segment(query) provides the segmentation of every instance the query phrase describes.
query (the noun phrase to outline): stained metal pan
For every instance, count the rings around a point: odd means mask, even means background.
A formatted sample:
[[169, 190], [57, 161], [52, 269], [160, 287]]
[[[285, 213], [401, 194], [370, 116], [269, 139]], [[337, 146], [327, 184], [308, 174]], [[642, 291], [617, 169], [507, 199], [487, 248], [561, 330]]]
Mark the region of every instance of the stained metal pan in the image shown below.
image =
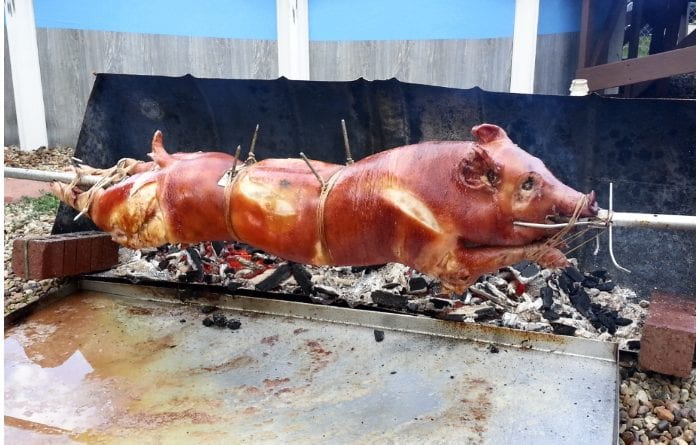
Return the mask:
[[[84, 280], [77, 292], [45, 304], [25, 316], [5, 324], [5, 438], [8, 443], [300, 443], [539, 443], [617, 443], [618, 381], [616, 344], [412, 316], [231, 295], [224, 295]], [[203, 326], [202, 305], [216, 305], [225, 316], [242, 322], [239, 330]]]

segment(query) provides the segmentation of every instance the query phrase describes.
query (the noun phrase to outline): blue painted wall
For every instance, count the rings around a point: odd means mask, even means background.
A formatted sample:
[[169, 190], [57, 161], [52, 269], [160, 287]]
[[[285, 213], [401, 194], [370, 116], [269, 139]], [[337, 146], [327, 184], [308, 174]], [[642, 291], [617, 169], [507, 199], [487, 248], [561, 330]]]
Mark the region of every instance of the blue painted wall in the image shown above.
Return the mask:
[[[98, 2], [91, 0], [34, 0], [37, 27], [83, 29], [158, 34], [248, 39], [276, 39], [276, 0], [147, 0], [105, 0]], [[515, 0], [435, 0], [431, 1], [381, 0], [309, 0], [310, 39], [320, 41], [376, 40], [476, 39], [487, 38], [512, 37], [514, 18]], [[580, 19], [580, 0], [540, 0], [539, 35], [578, 31]]]
[[515, 0], [445, 0], [423, 1], [389, 0], [347, 0], [343, 1], [323, 0], [309, 0], [309, 32], [311, 40], [414, 40], [437, 39], [470, 39], [512, 36], [513, 29]]
[[46, 28], [66, 28], [156, 34], [248, 39], [263, 39], [276, 40], [276, 0], [149, 0], [145, 1], [133, 0], [34, 0], [36, 26]]

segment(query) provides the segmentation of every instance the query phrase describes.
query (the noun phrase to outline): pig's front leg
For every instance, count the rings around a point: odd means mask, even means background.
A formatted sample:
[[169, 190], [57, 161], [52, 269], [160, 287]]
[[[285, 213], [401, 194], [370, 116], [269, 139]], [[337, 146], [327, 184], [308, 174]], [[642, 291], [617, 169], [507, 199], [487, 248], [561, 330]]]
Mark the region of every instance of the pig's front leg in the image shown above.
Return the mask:
[[461, 294], [482, 275], [519, 262], [523, 260], [535, 261], [543, 267], [553, 268], [558, 267], [564, 267], [569, 264], [564, 254], [559, 250], [541, 243], [537, 243], [524, 246], [494, 247], [460, 247], [448, 255], [449, 259], [441, 264], [443, 270], [436, 274], [447, 289]]

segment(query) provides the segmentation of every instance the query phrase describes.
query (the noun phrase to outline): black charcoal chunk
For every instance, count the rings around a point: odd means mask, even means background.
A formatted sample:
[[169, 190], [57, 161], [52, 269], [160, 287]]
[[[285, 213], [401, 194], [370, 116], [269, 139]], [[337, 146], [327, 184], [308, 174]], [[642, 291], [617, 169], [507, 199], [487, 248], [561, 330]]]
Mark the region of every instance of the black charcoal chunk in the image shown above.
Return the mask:
[[617, 327], [615, 319], [611, 317], [604, 313], [598, 313], [597, 316], [598, 321], [606, 328], [608, 333], [615, 334]]
[[628, 340], [627, 343], [627, 347], [632, 350], [639, 350], [641, 347], [641, 342], [638, 340]]
[[385, 289], [390, 289], [388, 290], [394, 289], [402, 285], [399, 283], [395, 283], [391, 282], [393, 283], [388, 283], [382, 286]]
[[388, 308], [399, 309], [403, 309], [407, 306], [408, 299], [406, 296], [397, 294], [390, 292], [378, 289], [371, 293], [371, 298], [373, 302], [379, 306]]
[[221, 241], [212, 241], [211, 244], [213, 249], [217, 256], [220, 256], [222, 251], [225, 246], [225, 243]]
[[605, 280], [608, 278], [608, 274], [606, 270], [604, 269], [598, 269], [591, 272], [589, 273], [593, 276], [600, 279], [601, 280]]
[[220, 327], [225, 327], [227, 323], [227, 319], [225, 315], [221, 313], [214, 313], [212, 316], [213, 323], [217, 326]]
[[571, 294], [574, 290], [574, 283], [572, 279], [565, 273], [561, 273], [557, 279], [557, 283], [559, 287], [563, 292], [567, 294]]
[[582, 286], [588, 288], [594, 288], [599, 284], [599, 280], [594, 277], [586, 276], [582, 282]]
[[240, 328], [241, 327], [241, 323], [239, 320], [235, 319], [231, 319], [227, 321], [226, 326], [227, 327], [232, 330], [236, 330]]
[[426, 279], [422, 277], [413, 277], [409, 279], [409, 288], [410, 292], [414, 293], [427, 292], [428, 288], [428, 284]]
[[490, 353], [498, 353], [500, 352], [499, 348], [494, 345], [490, 344], [488, 349]]
[[204, 278], [204, 273], [202, 269], [196, 269], [198, 270], [193, 270], [189, 271], [184, 274], [185, 277], [184, 281], [188, 283], [202, 282]]
[[516, 271], [520, 272], [521, 276], [525, 278], [529, 278], [534, 276], [538, 274], [540, 270], [536, 263], [530, 261], [524, 260], [512, 266]]
[[207, 327], [214, 325], [214, 323], [212, 319], [208, 317], [207, 317], [203, 320], [202, 324]]
[[554, 310], [548, 309], [543, 312], [542, 315], [544, 318], [550, 321], [554, 321], [560, 318], [560, 315], [556, 312]]
[[573, 336], [576, 330], [576, 328], [575, 327], [559, 323], [553, 322], [549, 324], [551, 324], [553, 331], [554, 334], [560, 335]]
[[442, 299], [438, 298], [431, 298], [430, 301], [434, 306], [437, 309], [442, 309], [449, 306], [452, 306], [452, 302], [449, 300]]
[[170, 263], [170, 261], [166, 259], [161, 261], [160, 261], [157, 266], [159, 270], [163, 270], [167, 269]]
[[591, 309], [591, 301], [589, 296], [581, 287], [577, 291], [569, 295], [570, 303], [583, 315], [588, 317]]
[[384, 264], [380, 264], [382, 265], [359, 266], [355, 266], [351, 267], [351, 272], [354, 273], [361, 273], [365, 274], [380, 269], [386, 265]]
[[582, 282], [585, 278], [585, 277], [578, 269], [573, 266], [569, 266], [564, 269], [564, 273], [570, 277], [574, 282]]
[[482, 308], [475, 311], [475, 321], [482, 321], [500, 318], [501, 314], [496, 308], [488, 306], [489, 307]]
[[554, 300], [554, 293], [553, 289], [548, 286], [545, 286], [540, 289], [540, 297], [543, 303], [541, 309], [545, 311], [551, 308], [553, 304]]
[[186, 250], [189, 255], [193, 267], [197, 270], [201, 270], [203, 265], [201, 256], [198, 251], [194, 248], [189, 246]]
[[295, 280], [301, 288], [303, 293], [306, 295], [310, 295], [313, 290], [313, 284], [311, 280], [312, 275], [303, 265], [296, 263], [291, 263], [292, 274]]
[[612, 291], [615, 286], [615, 283], [611, 281], [601, 283], [595, 286], [595, 287], [601, 291], [609, 292]]
[[616, 317], [615, 320], [616, 325], [619, 326], [625, 326], [629, 325], [634, 321], [632, 320], [627, 318], [621, 317]]
[[284, 281], [292, 276], [292, 267], [287, 263], [283, 263], [285, 264], [280, 264], [274, 272], [255, 286], [256, 289], [264, 292], [268, 292], [277, 287]]
[[378, 330], [374, 330], [374, 337], [376, 342], [382, 342], [384, 339], [385, 335], [384, 331]]

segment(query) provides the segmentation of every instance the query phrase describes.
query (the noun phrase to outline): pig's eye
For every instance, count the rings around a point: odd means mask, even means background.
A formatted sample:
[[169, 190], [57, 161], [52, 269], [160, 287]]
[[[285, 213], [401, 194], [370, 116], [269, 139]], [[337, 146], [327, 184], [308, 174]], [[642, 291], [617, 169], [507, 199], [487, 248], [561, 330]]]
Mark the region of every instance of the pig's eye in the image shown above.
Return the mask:
[[493, 186], [497, 185], [498, 177], [494, 170], [488, 170], [486, 174], [486, 177], [489, 183]]
[[531, 190], [533, 187], [534, 183], [534, 179], [530, 176], [524, 181], [521, 187], [524, 190]]

